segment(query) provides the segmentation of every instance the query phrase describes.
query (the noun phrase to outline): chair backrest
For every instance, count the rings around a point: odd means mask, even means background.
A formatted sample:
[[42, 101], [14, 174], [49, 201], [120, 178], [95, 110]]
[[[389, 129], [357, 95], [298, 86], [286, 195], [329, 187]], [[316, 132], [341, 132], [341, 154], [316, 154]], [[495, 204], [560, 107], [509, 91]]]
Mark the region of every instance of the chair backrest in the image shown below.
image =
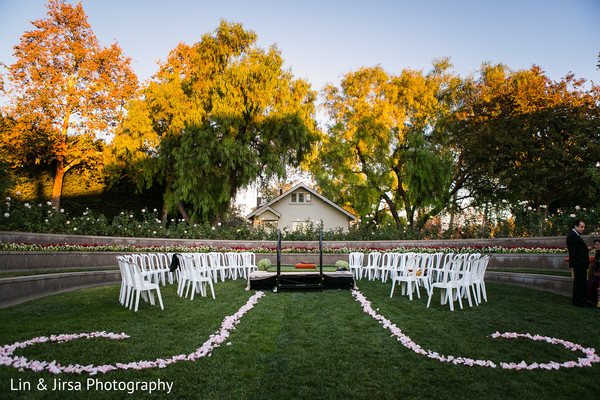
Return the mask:
[[158, 261], [155, 253], [147, 253], [142, 256], [146, 259], [147, 266], [148, 264], [149, 269], [157, 269], [158, 267]]
[[169, 264], [166, 255], [163, 253], [147, 253], [147, 258], [149, 262], [151, 267], [149, 268], [154, 269], [160, 269], [169, 268]]
[[379, 265], [380, 263], [381, 258], [382, 254], [379, 252], [372, 252], [368, 254], [367, 265], [367, 267], [375, 267]]
[[122, 281], [126, 284], [130, 284], [132, 283], [132, 279], [130, 273], [130, 267], [128, 266], [128, 262], [126, 258], [121, 256], [117, 256], [117, 259], [120, 271], [122, 277]]
[[130, 262], [132, 262], [136, 264], [142, 271], [145, 270], [146, 270], [146, 260], [141, 256], [143, 255], [139, 253], [135, 253], [130, 255]]
[[256, 265], [255, 258], [255, 254], [250, 252], [243, 252], [241, 253], [242, 265], [245, 266], [254, 266]]
[[146, 271], [147, 270], [154, 270], [157, 268], [156, 267], [153, 261], [154, 261], [151, 253], [140, 253], [139, 255], [142, 261], [142, 264]]
[[364, 259], [364, 253], [360, 252], [353, 252], [349, 254], [349, 267], [362, 267]]
[[240, 254], [235, 252], [226, 252], [225, 255], [226, 265], [230, 268], [236, 268], [240, 266]]
[[477, 265], [476, 269], [474, 273], [473, 279], [478, 282], [482, 282], [484, 279], [485, 273], [490, 259], [490, 255], [485, 255], [477, 260]]
[[464, 258], [460, 279], [463, 284], [469, 284], [473, 282], [474, 276], [477, 272], [479, 265], [480, 254], [470, 254], [469, 256]]
[[192, 253], [194, 260], [196, 268], [201, 268], [205, 269], [210, 267], [208, 259], [208, 253]]
[[398, 258], [397, 253], [387, 252], [383, 254], [381, 264], [382, 268], [390, 270], [395, 269], [398, 262]]
[[182, 254], [176, 254], [175, 256], [179, 258], [179, 262], [180, 268], [179, 266], [180, 275], [184, 278], [189, 278], [191, 273], [192, 273], [194, 260], [193, 261], [193, 257], [189, 254], [186, 253]]
[[139, 265], [134, 262], [127, 262], [128, 269], [132, 282], [135, 287], [139, 287], [143, 286], [143, 282], [142, 269]]
[[457, 284], [464, 259], [463, 257], [457, 257], [454, 255], [451, 257], [445, 258], [445, 262], [437, 277], [437, 282], [448, 283], [453, 285]]
[[396, 256], [397, 260], [396, 269], [399, 270], [403, 270], [405, 269], [407, 265], [407, 261], [412, 258], [415, 257], [415, 253], [411, 252], [406, 252], [408, 253], [397, 253]]
[[435, 254], [429, 253], [422, 253], [421, 256], [421, 261], [419, 265], [418, 271], [420, 272], [420, 276], [428, 276], [430, 279], [435, 267]]
[[224, 264], [223, 257], [223, 253], [217, 252], [210, 252], [209, 254], [208, 252], [208, 257], [209, 263], [212, 268], [219, 268], [223, 266]]

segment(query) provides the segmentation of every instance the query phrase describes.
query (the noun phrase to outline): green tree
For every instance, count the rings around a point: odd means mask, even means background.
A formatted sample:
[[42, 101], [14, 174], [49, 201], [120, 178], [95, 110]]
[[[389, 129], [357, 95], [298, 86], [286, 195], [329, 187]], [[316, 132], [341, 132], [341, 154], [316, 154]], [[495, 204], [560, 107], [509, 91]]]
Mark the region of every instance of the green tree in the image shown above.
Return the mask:
[[390, 76], [381, 67], [363, 68], [356, 72], [347, 74], [339, 87], [328, 86], [325, 90], [326, 105], [332, 124], [320, 149], [320, 159], [311, 165], [317, 181], [326, 195], [346, 206], [350, 205], [364, 220], [366, 215], [376, 216], [381, 202], [392, 216], [399, 231], [404, 226], [400, 210], [406, 213], [406, 223], [420, 230], [428, 219], [440, 212], [462, 185], [461, 170], [453, 171], [454, 157], [452, 153], [435, 141], [434, 129], [438, 120], [453, 110], [462, 81], [448, 72], [450, 65], [447, 59], [436, 61], [432, 71], [425, 75], [421, 72], [407, 69], [399, 76]]
[[35, 29], [24, 33], [19, 44], [14, 47], [16, 62], [7, 68], [6, 76], [1, 78], [2, 82], [1, 90], [8, 103], [4, 110], [15, 122], [10, 130], [4, 131], [0, 144], [10, 156], [9, 162], [15, 167], [31, 163], [48, 163], [54, 165], [55, 170], [52, 200], [54, 207], [59, 208], [64, 175], [71, 169], [78, 166], [85, 168], [102, 161], [101, 144], [97, 143], [98, 134], [107, 134], [117, 125], [122, 115], [124, 102], [134, 94], [137, 86], [137, 79], [129, 67], [129, 59], [122, 56], [121, 50], [116, 43], [108, 47], [100, 47], [81, 5], [72, 6], [61, 0], [50, 0], [48, 6], [48, 18], [32, 22]]
[[290, 71], [284, 70], [281, 55], [275, 46], [266, 51], [256, 46], [256, 34], [243, 29], [242, 25], [223, 21], [213, 33], [204, 35], [201, 41], [190, 46], [182, 43], [175, 48], [152, 81], [144, 89], [142, 98], [131, 105], [125, 128], [117, 142], [127, 145], [126, 158], [139, 161], [145, 185], [157, 181], [166, 184], [165, 205], [169, 212], [179, 209], [186, 219], [211, 220], [224, 215], [237, 191], [253, 182], [259, 175], [267, 179], [276, 175], [284, 175], [286, 165], [297, 166], [309, 156], [319, 136], [314, 118], [315, 110], [314, 103], [316, 95], [305, 81], [293, 78]]
[[451, 128], [454, 132], [455, 145], [461, 148], [464, 163], [477, 172], [478, 180], [471, 180], [470, 186], [480, 199], [496, 201], [504, 199], [513, 204], [525, 201], [545, 217], [547, 212], [565, 207], [597, 205], [600, 192], [600, 89], [596, 86], [586, 89], [584, 80], [577, 80], [571, 74], [558, 81], [551, 81], [536, 65], [532, 69], [513, 72], [503, 65], [483, 65], [480, 79], [468, 102], [456, 114]]

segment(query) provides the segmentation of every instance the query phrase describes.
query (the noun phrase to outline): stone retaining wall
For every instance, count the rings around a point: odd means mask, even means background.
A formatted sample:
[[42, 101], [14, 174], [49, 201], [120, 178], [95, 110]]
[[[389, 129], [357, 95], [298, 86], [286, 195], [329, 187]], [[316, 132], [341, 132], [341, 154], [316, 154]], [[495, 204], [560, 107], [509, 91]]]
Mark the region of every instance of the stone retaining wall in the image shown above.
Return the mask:
[[[129, 253], [113, 252], [55, 252], [34, 251], [30, 252], [0, 252], [0, 271], [41, 270], [64, 269], [87, 269], [117, 267], [116, 256]], [[488, 269], [526, 269], [556, 271], [562, 270], [567, 271], [568, 267], [565, 261], [566, 254], [492, 254]], [[281, 258], [282, 265], [294, 265], [298, 263], [308, 263], [319, 264], [319, 254], [307, 253], [282, 253]], [[323, 265], [333, 265], [338, 260], [348, 261], [348, 254], [333, 253], [323, 254]], [[274, 265], [276, 262], [276, 253], [256, 253], [256, 260], [264, 258], [269, 259]], [[366, 265], [366, 256], [364, 261]]]
[[86, 288], [121, 283], [120, 271], [116, 270], [114, 271], [101, 271], [79, 272], [26, 276], [0, 279], [0, 308], [2, 308], [59, 293]]
[[[0, 279], [0, 307], [5, 307], [57, 293], [89, 287], [120, 283], [120, 274], [117, 269], [116, 256], [127, 253], [111, 252], [45, 252], [0, 252], [0, 271], [80, 269], [93, 269], [115, 267], [114, 271], [71, 272]], [[511, 284], [548, 291], [570, 297], [572, 286], [571, 278], [545, 275], [504, 273], [494, 272], [493, 269], [568, 270], [564, 259], [566, 254], [492, 254], [485, 281]], [[40, 234], [13, 232], [0, 232], [0, 242], [47, 244], [67, 243], [82, 244], [129, 244], [139, 246], [162, 245], [166, 246], [175, 244], [189, 246], [200, 244], [226, 248], [233, 247], [275, 247], [277, 243], [266, 241], [239, 241], [127, 238]], [[466, 240], [342, 242], [329, 241], [322, 244], [326, 248], [344, 247], [349, 248], [368, 248], [387, 249], [397, 247], [449, 247], [494, 246], [543, 247], [557, 246], [564, 247], [564, 237], [543, 238], [472, 239]], [[281, 259], [282, 265], [292, 265], [303, 262], [319, 264], [319, 254], [299, 254], [283, 253]], [[323, 254], [323, 265], [332, 265], [338, 260], [348, 260], [347, 254]], [[282, 244], [286, 247], [318, 247], [318, 242], [297, 242], [287, 241]], [[276, 253], [257, 253], [256, 260], [266, 258], [276, 264]], [[591, 243], [594, 237], [589, 236], [584, 238]]]
[[532, 289], [545, 291], [568, 297], [572, 297], [573, 283], [572, 278], [568, 277], [546, 275], [534, 274], [512, 273], [506, 273], [490, 271], [488, 270], [485, 275], [485, 282], [499, 283], [520, 286]]

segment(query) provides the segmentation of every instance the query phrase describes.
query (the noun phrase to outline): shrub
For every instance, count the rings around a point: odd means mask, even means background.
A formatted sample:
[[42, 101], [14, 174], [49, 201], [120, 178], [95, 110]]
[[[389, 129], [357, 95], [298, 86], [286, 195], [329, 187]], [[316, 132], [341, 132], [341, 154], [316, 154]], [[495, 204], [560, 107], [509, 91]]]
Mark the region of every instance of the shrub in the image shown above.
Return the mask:
[[271, 265], [271, 261], [267, 259], [263, 259], [259, 260], [257, 265], [259, 270], [262, 271], [267, 271], [268, 269]]

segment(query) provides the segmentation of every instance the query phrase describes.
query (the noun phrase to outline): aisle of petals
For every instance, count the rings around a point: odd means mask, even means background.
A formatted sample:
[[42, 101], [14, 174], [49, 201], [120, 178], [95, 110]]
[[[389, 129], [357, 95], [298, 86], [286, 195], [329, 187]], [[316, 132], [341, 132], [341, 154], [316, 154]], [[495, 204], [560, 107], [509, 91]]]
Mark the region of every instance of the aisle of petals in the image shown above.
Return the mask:
[[119, 334], [103, 332], [53, 335], [49, 337], [38, 337], [22, 342], [18, 342], [0, 347], [0, 365], [13, 367], [22, 371], [28, 369], [36, 372], [47, 370], [53, 374], [68, 373], [75, 373], [80, 374], [84, 372], [94, 375], [98, 373], [105, 373], [112, 370], [123, 369], [123, 370], [132, 369], [139, 370], [149, 368], [164, 368], [168, 365], [180, 361], [194, 361], [199, 358], [210, 356], [213, 349], [219, 346], [229, 338], [231, 332], [240, 321], [241, 317], [256, 305], [259, 298], [264, 297], [264, 292], [258, 291], [234, 314], [224, 318], [220, 330], [213, 334], [194, 353], [176, 355], [169, 358], [160, 358], [153, 361], [144, 361], [132, 362], [125, 364], [119, 363], [97, 366], [89, 365], [84, 366], [79, 364], [63, 366], [55, 360], [51, 362], [44, 361], [28, 360], [24, 357], [13, 356], [14, 350], [38, 343], [52, 342], [60, 343], [83, 338], [89, 339], [96, 338], [105, 338], [118, 340], [130, 337], [124, 333]]
[[[530, 370], [536, 369], [557, 370], [561, 368], [586, 367], [590, 367], [594, 363], [600, 362], [600, 358], [595, 352], [595, 348], [585, 348], [580, 345], [560, 339], [537, 335], [513, 333], [502, 333], [497, 332], [491, 335], [491, 338], [505, 338], [509, 339], [518, 338], [525, 338], [536, 341], [543, 341], [553, 344], [559, 344], [570, 350], [583, 352], [586, 356], [585, 358], [580, 358], [576, 361], [568, 361], [560, 363], [552, 361], [545, 363], [535, 363], [527, 364], [524, 360], [519, 363], [498, 362], [501, 368], [519, 370], [525, 369]], [[385, 328], [391, 331], [392, 337], [396, 337], [399, 342], [405, 347], [417, 353], [442, 362], [452, 363], [456, 365], [461, 364], [469, 366], [478, 366], [496, 368], [497, 364], [489, 360], [477, 360], [465, 357], [445, 356], [433, 351], [424, 349], [401, 331], [398, 327], [389, 320], [378, 314], [371, 306], [371, 304], [360, 291], [352, 291], [352, 294], [355, 298], [363, 307], [363, 311], [379, 322]]]

